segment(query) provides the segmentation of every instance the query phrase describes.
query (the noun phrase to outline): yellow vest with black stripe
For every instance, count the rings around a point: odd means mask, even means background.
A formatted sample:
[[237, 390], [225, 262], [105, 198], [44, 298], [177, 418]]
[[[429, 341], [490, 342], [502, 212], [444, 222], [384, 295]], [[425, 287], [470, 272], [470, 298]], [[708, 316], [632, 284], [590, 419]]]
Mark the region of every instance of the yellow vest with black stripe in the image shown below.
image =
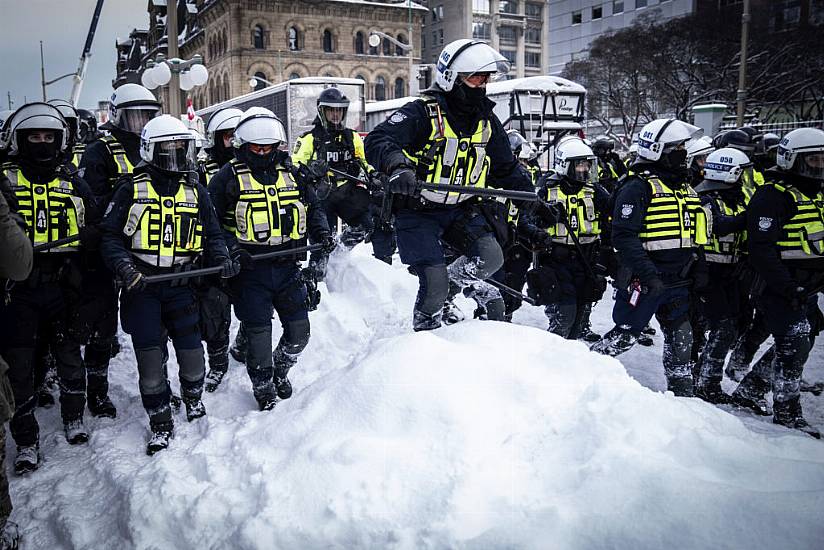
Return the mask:
[[99, 139], [106, 145], [107, 150], [114, 161], [117, 168], [117, 173], [109, 179], [113, 187], [115, 182], [123, 175], [132, 174], [134, 168], [127, 156], [124, 148], [116, 138], [110, 134]]
[[[561, 202], [566, 209], [569, 226], [581, 244], [591, 243], [599, 239], [601, 231], [598, 215], [595, 206], [595, 194], [593, 188], [586, 186], [582, 187], [576, 194], [569, 195], [564, 193], [559, 186], [555, 185], [547, 188], [547, 202]], [[552, 238], [552, 242], [569, 245], [574, 245], [574, 241], [565, 224], [559, 222], [547, 228], [547, 232]]]
[[[492, 135], [492, 126], [491, 121], [481, 118], [471, 136], [460, 136], [454, 131], [434, 98], [424, 97], [425, 105], [430, 115], [431, 131], [423, 150], [412, 152], [404, 150], [404, 154], [417, 168], [418, 177], [429, 183], [459, 185], [481, 188], [485, 187], [490, 161], [486, 154], [486, 147]], [[423, 190], [420, 195], [429, 202], [441, 204], [456, 204], [474, 197], [454, 192]]]
[[72, 152], [72, 156], [71, 163], [75, 168], [79, 168], [82, 157], [85, 151], [86, 145], [83, 143], [78, 143], [73, 146]]
[[150, 266], [167, 268], [194, 262], [202, 252], [202, 240], [203, 228], [199, 215], [197, 188], [189, 185], [182, 179], [174, 196], [162, 195], [157, 192], [152, 183], [149, 175], [144, 173], [134, 178], [133, 187], [133, 202], [129, 209], [123, 232], [130, 240], [129, 249], [136, 258]]
[[815, 259], [824, 257], [824, 194], [820, 191], [812, 198], [807, 196], [794, 187], [775, 183], [771, 184], [778, 190], [790, 194], [797, 209], [797, 214], [781, 227], [781, 235], [778, 245], [782, 259], [794, 260]]
[[211, 179], [222, 167], [213, 160], [209, 160], [203, 165], [203, 169], [207, 185], [210, 183]]
[[711, 228], [711, 214], [704, 209], [697, 194], [691, 186], [687, 185], [683, 188], [673, 191], [658, 178], [645, 175], [638, 177], [643, 177], [651, 187], [652, 199], [647, 208], [643, 222], [644, 228], [638, 236], [644, 249], [650, 251], [690, 248], [707, 244]]
[[[722, 237], [712, 234], [709, 241], [705, 247], [705, 254], [707, 262], [730, 264], [735, 263], [740, 259], [741, 255], [745, 251], [746, 235], [746, 231], [739, 231], [728, 234]], [[730, 207], [725, 201], [720, 198], [711, 199], [718, 205], [720, 211], [726, 216], [735, 216], [744, 212], [746, 208], [741, 204], [736, 204], [735, 207]]]
[[[34, 184], [27, 179], [17, 165], [9, 163], [4, 165], [2, 172], [9, 180], [11, 188], [18, 202], [18, 212], [25, 220], [27, 234], [35, 246], [78, 235], [80, 230], [85, 224], [85, 203], [71, 182], [57, 177], [47, 184]], [[49, 249], [45, 252], [70, 252], [78, 250], [77, 242]]]
[[264, 185], [256, 180], [249, 169], [243, 163], [232, 159], [231, 163], [239, 188], [239, 196], [234, 212], [225, 212], [224, 227], [234, 233], [239, 243], [249, 245], [263, 245], [274, 246], [304, 238], [306, 232], [307, 216], [306, 207], [301, 201], [301, 192], [286, 169], [278, 170], [278, 178], [275, 184]]
[[742, 185], [742, 189], [745, 199], [745, 204], [748, 204], [757, 188], [765, 184], [765, 179], [763, 173], [752, 168], [751, 178], [744, 179]]

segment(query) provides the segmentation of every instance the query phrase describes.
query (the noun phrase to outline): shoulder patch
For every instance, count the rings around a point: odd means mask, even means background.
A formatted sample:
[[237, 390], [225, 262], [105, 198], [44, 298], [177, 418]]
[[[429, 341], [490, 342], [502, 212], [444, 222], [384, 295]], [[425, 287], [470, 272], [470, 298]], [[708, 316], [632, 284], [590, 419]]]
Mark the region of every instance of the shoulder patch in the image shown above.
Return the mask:
[[403, 113], [398, 111], [393, 114], [389, 119], [390, 124], [398, 124], [400, 123], [408, 117]]
[[630, 204], [623, 204], [621, 210], [621, 211], [622, 218], [629, 218], [632, 214], [634, 207], [634, 205]]
[[773, 219], [768, 217], [759, 217], [759, 219], [758, 226], [760, 231], [768, 231], [772, 225]]

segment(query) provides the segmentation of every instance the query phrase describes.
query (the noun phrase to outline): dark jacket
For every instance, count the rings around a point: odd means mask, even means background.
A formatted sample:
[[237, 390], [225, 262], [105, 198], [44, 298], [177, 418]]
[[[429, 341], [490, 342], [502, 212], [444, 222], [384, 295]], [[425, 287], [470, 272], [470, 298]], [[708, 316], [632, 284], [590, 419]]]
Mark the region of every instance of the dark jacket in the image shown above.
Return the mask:
[[[100, 202], [102, 207], [105, 208], [113, 193], [112, 179], [116, 177], [118, 173], [117, 166], [105, 143], [99, 139], [87, 145], [79, 166], [80, 173]], [[124, 149], [127, 157], [134, 167], [140, 162], [139, 148], [140, 142], [139, 137], [119, 130], [105, 124], [102, 128], [109, 130], [114, 137], [120, 142]]]

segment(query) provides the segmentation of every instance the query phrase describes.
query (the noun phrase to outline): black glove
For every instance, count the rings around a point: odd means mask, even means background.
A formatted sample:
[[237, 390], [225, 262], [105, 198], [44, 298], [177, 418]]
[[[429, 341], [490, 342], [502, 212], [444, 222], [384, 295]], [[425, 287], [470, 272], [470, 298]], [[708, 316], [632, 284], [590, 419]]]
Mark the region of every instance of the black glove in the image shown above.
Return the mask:
[[306, 288], [307, 294], [306, 304], [309, 311], [315, 311], [320, 303], [321, 297], [321, 293], [317, 287], [317, 280], [315, 270], [308, 267], [301, 270], [301, 278]]
[[537, 249], [550, 249], [552, 245], [552, 236], [545, 230], [537, 230], [531, 234], [529, 239], [533, 247]]
[[415, 171], [407, 167], [402, 167], [393, 171], [388, 179], [386, 188], [390, 193], [415, 197], [419, 196], [421, 190], [416, 177]]
[[320, 179], [326, 177], [328, 172], [328, 165], [326, 161], [320, 160], [313, 160], [308, 163], [307, 167], [311, 176], [315, 179]]
[[146, 282], [142, 273], [138, 271], [133, 263], [129, 262], [123, 262], [116, 267], [117, 278], [120, 282], [122, 287], [127, 291], [139, 291], [144, 290], [146, 286]]
[[661, 279], [655, 276], [646, 283], [647, 291], [647, 295], [652, 298], [655, 298], [661, 295], [665, 291], [665, 286]]
[[80, 242], [83, 246], [94, 251], [98, 249], [102, 239], [102, 234], [97, 226], [85, 226], [79, 229]]
[[313, 240], [316, 244], [322, 245], [320, 251], [326, 254], [329, 254], [336, 248], [337, 244], [334, 238], [328, 233], [324, 231], [318, 234]]
[[221, 267], [220, 276], [227, 279], [235, 276], [240, 273], [242, 268], [240, 260], [223, 256], [225, 257], [218, 258], [218, 264]]
[[239, 264], [241, 270], [250, 270], [254, 268], [254, 261], [251, 254], [248, 250], [239, 247], [231, 250], [231, 258]]
[[368, 174], [368, 181], [370, 190], [382, 190], [384, 186], [385, 179], [382, 173], [375, 171], [373, 171]]
[[807, 292], [803, 286], [797, 286], [790, 290], [787, 294], [790, 302], [791, 308], [797, 311], [802, 309], [806, 304], [808, 299]]

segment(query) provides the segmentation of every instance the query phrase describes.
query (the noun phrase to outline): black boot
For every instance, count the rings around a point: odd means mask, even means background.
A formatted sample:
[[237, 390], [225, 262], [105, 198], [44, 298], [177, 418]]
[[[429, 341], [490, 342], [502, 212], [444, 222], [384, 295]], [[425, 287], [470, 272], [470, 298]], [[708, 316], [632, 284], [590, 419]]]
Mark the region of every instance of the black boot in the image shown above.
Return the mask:
[[413, 313], [413, 328], [414, 332], [437, 329], [441, 326], [441, 313], [440, 311], [430, 315], [421, 311], [416, 309]]
[[241, 324], [234, 342], [230, 348], [229, 351], [233, 358], [240, 363], [244, 363], [245, 365], [248, 344], [248, 340], [246, 334], [243, 324]]
[[688, 376], [672, 376], [667, 378], [667, 387], [668, 391], [672, 391], [675, 396], [680, 397], [694, 397], [694, 389], [692, 375]]
[[206, 392], [212, 393], [218, 388], [227, 372], [226, 370], [218, 370], [211, 367], [205, 378], [205, 384], [204, 388]]
[[151, 456], [158, 452], [168, 448], [170, 440], [173, 436], [173, 422], [161, 422], [163, 423], [152, 424], [150, 427], [152, 434], [146, 448], [147, 455]]
[[278, 345], [273, 354], [274, 376], [274, 384], [277, 395], [279, 399], [289, 399], [292, 394], [292, 386], [287, 376], [289, 371], [297, 362], [298, 355], [292, 355], [285, 352], [281, 345]]
[[699, 381], [695, 389], [695, 396], [709, 403], [716, 404], [731, 404], [733, 401], [730, 395], [723, 392], [720, 380], [699, 380]]
[[731, 396], [731, 403], [738, 407], [746, 409], [756, 414], [769, 417], [770, 413], [765, 396], [771, 389], [768, 383], [767, 383], [750, 371], [744, 378]]
[[186, 410], [186, 416], [188, 421], [191, 422], [206, 415], [206, 409], [201, 399], [197, 398], [184, 398], [183, 400]]
[[809, 424], [803, 416], [799, 397], [795, 397], [783, 402], [779, 401], [774, 401], [774, 410], [773, 423], [801, 431], [817, 439], [821, 438], [820, 432]]

